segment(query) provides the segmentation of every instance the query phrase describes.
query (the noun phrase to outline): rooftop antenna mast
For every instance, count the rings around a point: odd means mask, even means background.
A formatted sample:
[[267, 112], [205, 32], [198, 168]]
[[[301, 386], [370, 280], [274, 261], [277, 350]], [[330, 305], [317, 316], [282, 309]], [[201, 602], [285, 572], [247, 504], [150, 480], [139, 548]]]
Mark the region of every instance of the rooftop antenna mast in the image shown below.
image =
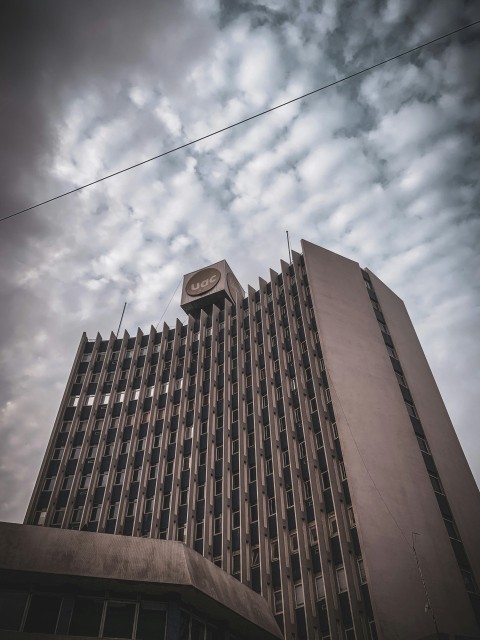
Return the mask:
[[120, 320], [120, 322], [117, 331], [116, 336], [118, 337], [119, 332], [120, 330], [124, 315], [127, 304], [127, 302], [125, 302], [124, 305]]
[[292, 262], [292, 258], [289, 239], [289, 234], [288, 230], [286, 231], [287, 241], [289, 255], [289, 259], [290, 265]]

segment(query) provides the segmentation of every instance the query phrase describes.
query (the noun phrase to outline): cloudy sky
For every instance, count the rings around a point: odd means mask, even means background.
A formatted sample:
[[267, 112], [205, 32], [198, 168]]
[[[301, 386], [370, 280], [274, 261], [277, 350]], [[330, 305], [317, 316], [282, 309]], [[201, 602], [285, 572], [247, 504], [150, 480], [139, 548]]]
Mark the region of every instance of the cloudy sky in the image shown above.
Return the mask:
[[[480, 480], [479, 390], [480, 248], [479, 186], [480, 26], [177, 153], [0, 224], [0, 520], [22, 521], [81, 334], [107, 336], [117, 328], [124, 301], [128, 302], [124, 326], [131, 334], [158, 322], [182, 274], [226, 257], [245, 288], [287, 258], [285, 229], [289, 229], [294, 249], [303, 237], [368, 266], [405, 300], [474, 474]], [[447, 0], [340, 1], [276, 0], [198, 0], [186, 2], [107, 0], [100, 2], [3, 0], [0, 12], [0, 218], [311, 90], [480, 18], [479, 4]], [[178, 292], [164, 318], [169, 324], [182, 317]]]

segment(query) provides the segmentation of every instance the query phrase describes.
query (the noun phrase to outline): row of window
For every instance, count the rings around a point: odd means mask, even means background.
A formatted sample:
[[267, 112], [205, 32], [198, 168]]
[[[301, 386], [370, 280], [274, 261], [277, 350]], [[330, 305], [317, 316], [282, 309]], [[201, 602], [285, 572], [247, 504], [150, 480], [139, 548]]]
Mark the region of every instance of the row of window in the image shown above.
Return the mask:
[[[467, 590], [476, 593], [477, 589], [474, 578], [469, 566], [465, 565], [459, 565], [460, 570]], [[461, 542], [461, 539], [453, 517], [449, 517], [442, 513], [442, 515], [447, 532], [451, 540]], [[443, 487], [437, 473], [434, 471], [429, 470], [429, 476], [434, 492], [440, 495], [444, 495]], [[431, 452], [429, 446], [425, 437], [415, 433], [420, 451], [431, 456]], [[413, 419], [420, 420], [414, 402], [405, 400], [405, 405], [408, 413]], [[400, 386], [408, 389], [407, 381], [403, 375], [395, 371], [395, 375]], [[398, 356], [393, 346], [385, 345], [390, 356], [398, 360]], [[385, 322], [377, 321], [382, 332], [389, 335], [388, 327]], [[371, 300], [372, 304], [376, 310], [382, 313], [380, 305], [375, 300]], [[369, 281], [364, 279], [367, 289], [373, 291], [373, 287]]]

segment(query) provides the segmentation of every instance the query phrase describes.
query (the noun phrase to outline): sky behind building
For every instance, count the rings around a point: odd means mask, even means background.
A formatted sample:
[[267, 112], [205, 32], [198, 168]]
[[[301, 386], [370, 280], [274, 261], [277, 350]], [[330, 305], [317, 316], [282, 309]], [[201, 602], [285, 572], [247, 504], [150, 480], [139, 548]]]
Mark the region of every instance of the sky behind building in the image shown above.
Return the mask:
[[[244, 288], [288, 257], [284, 229], [289, 229], [294, 249], [302, 237], [368, 266], [405, 301], [472, 469], [480, 479], [480, 440], [475, 420], [479, 385], [480, 223], [478, 214], [480, 158], [475, 144], [480, 106], [479, 26], [204, 142], [0, 225], [0, 362], [0, 520], [22, 521], [82, 331], [106, 337], [117, 328], [125, 299], [128, 303], [123, 326], [132, 334], [158, 322], [182, 275], [226, 257]], [[237, 121], [480, 18], [473, 2], [288, 2], [240, 3], [207, 1], [199, 2], [104, 2], [100, 4], [8, 1], [3, 4], [0, 64], [1, 87], [0, 217]], [[170, 324], [179, 316], [180, 287], [164, 318]]]

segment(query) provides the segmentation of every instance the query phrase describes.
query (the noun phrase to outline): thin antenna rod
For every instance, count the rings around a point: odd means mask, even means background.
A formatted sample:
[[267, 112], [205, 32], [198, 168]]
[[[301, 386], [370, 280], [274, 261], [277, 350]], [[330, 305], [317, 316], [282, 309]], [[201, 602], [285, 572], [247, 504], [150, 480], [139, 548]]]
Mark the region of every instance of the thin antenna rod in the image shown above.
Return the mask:
[[289, 239], [289, 234], [288, 230], [286, 231], [287, 241], [289, 255], [289, 259], [290, 265], [292, 262], [292, 258]]
[[124, 305], [123, 310], [122, 312], [120, 321], [116, 335], [118, 336], [120, 330], [124, 315], [127, 304], [127, 302], [125, 302]]
[[415, 558], [417, 566], [421, 579], [424, 588], [426, 599], [426, 605], [425, 612], [430, 609], [436, 633], [439, 638], [439, 630], [433, 607], [430, 600], [426, 584], [421, 568], [415, 547], [415, 535], [420, 535], [419, 533], [412, 531], [412, 548]]

